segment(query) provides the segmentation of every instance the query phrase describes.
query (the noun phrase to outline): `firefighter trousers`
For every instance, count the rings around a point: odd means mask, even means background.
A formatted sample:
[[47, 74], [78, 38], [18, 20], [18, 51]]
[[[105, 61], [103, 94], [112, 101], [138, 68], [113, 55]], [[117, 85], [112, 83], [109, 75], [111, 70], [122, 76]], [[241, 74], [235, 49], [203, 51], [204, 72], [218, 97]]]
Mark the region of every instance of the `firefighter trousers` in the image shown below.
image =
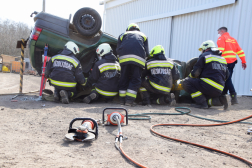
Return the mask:
[[208, 103], [207, 100], [208, 99], [218, 97], [221, 95], [222, 91], [210, 85], [202, 80], [198, 78], [187, 78], [183, 81], [182, 85], [185, 91], [191, 94], [192, 99], [197, 103], [195, 104], [202, 104], [204, 101]]
[[[142, 100], [142, 105], [146, 105], [151, 103], [154, 104], [159, 104], [161, 105], [170, 104], [171, 100], [171, 96], [170, 93], [164, 94], [158, 94], [158, 90], [156, 89], [150, 84], [149, 79], [144, 79], [142, 82], [141, 87], [139, 89]], [[152, 94], [151, 99], [150, 98], [150, 94]]]
[[126, 103], [133, 104], [133, 103], [136, 98], [138, 89], [140, 88], [141, 84], [141, 75], [143, 70], [144, 69], [140, 67], [132, 64], [127, 64], [129, 65], [122, 65], [121, 68], [121, 76], [119, 82], [119, 91], [120, 101]]

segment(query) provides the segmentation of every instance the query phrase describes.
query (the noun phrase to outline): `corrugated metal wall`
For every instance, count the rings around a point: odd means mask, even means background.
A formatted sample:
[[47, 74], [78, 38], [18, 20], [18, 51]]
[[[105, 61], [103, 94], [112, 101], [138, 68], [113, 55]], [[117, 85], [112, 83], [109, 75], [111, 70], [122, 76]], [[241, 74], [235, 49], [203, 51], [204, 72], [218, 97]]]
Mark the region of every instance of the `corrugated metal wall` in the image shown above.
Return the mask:
[[[149, 48], [150, 52], [155, 45], [163, 45], [164, 48], [167, 56], [169, 53], [170, 40], [171, 22], [171, 17], [167, 17], [169, 18], [166, 18], [155, 20], [144, 22], [138, 23], [139, 26], [142, 32], [143, 32], [148, 36]], [[154, 29], [156, 33], [152, 33], [153, 31]]]
[[[138, 23], [142, 32], [143, 32], [148, 36], [150, 49], [155, 45], [160, 44], [164, 46], [166, 50], [166, 56], [183, 61], [186, 61], [193, 57], [197, 57], [200, 53], [198, 49], [201, 43], [206, 40], [213, 40], [216, 44], [217, 38], [217, 28], [224, 26], [228, 27], [230, 35], [237, 39], [240, 45], [243, 49], [245, 51], [247, 63], [247, 68], [244, 72], [241, 67], [241, 62], [239, 59], [234, 71], [233, 80], [236, 90], [239, 95], [252, 95], [252, 93], [249, 91], [252, 86], [252, 80], [249, 75], [252, 73], [251, 57], [252, 53], [251, 45], [252, 47], [252, 25], [251, 21], [252, 11], [252, 0], [239, 0], [234, 4], [215, 8], [181, 15]], [[111, 8], [106, 10], [106, 24], [105, 31], [117, 37], [124, 32], [130, 20], [132, 20], [155, 15], [189, 8], [209, 3], [216, 2], [222, 0], [154, 0], [136, 0], [125, 4]]]

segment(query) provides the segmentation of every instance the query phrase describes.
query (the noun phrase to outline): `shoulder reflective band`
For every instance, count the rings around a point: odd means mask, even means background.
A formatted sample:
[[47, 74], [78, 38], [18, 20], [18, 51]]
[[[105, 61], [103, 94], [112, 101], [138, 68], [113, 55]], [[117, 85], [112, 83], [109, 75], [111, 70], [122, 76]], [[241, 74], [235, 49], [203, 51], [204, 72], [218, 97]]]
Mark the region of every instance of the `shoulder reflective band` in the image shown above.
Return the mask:
[[142, 87], [139, 88], [140, 92], [148, 91], [145, 89], [147, 88]]
[[95, 86], [96, 91], [100, 94], [106, 96], [115, 96], [119, 93], [117, 92], [109, 92], [101, 90], [96, 87]]
[[64, 87], [75, 87], [77, 83], [69, 82], [63, 82], [50, 79], [51, 83], [54, 85]]
[[121, 69], [120, 65], [116, 63], [105, 63], [103, 64], [102, 64], [99, 66], [98, 67], [100, 71], [100, 73], [101, 73], [108, 70], [116, 70], [120, 71]]
[[150, 84], [155, 88], [162, 91], [166, 92], [170, 92], [171, 88], [166, 87], [158, 85], [154, 83], [149, 80]]
[[213, 61], [219, 62], [225, 64], [227, 64], [226, 60], [225, 59], [225, 58], [218, 56], [209, 55], [209, 56], [204, 57], [207, 59], [205, 60], [207, 64], [208, 63], [209, 63]]
[[119, 90], [119, 96], [122, 97], [126, 97], [126, 90]]
[[191, 94], [192, 99], [193, 98], [201, 96], [203, 94], [199, 91], [196, 92]]
[[78, 66], [79, 62], [73, 58], [68, 56], [65, 56], [60, 55], [52, 57], [52, 63], [55, 59], [64, 60], [70, 62], [75, 66], [75, 68]]
[[130, 96], [131, 97], [136, 98], [137, 94], [137, 92], [133, 90], [129, 89], [127, 89], [126, 96]]
[[145, 42], [147, 39], [146, 35], [144, 33], [137, 31], [128, 31], [124, 33], [120, 38], [121, 42], [123, 39], [124, 35], [129, 34], [137, 34], [141, 35], [144, 39]]
[[174, 66], [172, 62], [164, 61], [151, 61], [147, 63], [147, 67], [148, 71], [150, 68], [161, 67], [168, 67], [172, 69], [173, 69], [173, 65]]
[[119, 63], [122, 63], [131, 61], [136, 62], [142, 65], [143, 66], [145, 66], [145, 61], [146, 63], [145, 59], [141, 58], [140, 56], [134, 55], [125, 55], [120, 57], [119, 58]]
[[210, 79], [206, 78], [199, 78], [202, 80], [212, 86], [222, 91], [223, 91], [224, 87], [221, 85], [217, 83]]

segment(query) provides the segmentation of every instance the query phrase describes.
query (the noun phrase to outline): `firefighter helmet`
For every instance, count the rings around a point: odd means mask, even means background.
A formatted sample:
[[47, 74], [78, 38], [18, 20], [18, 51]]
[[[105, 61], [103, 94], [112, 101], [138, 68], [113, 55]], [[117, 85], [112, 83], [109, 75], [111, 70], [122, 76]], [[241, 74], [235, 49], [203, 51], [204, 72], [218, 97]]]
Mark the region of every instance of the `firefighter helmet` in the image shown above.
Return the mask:
[[162, 45], [155, 45], [157, 46], [153, 47], [150, 53], [150, 57], [152, 57], [157, 54], [165, 54], [165, 51]]
[[128, 26], [127, 31], [129, 31], [133, 29], [139, 30], [140, 32], [140, 29], [138, 25], [134, 23], [130, 23], [132, 24], [128, 24], [130, 25]]
[[215, 44], [212, 40], [207, 40], [209, 41], [206, 41], [201, 44], [199, 49], [197, 50], [202, 51], [204, 51], [209, 48], [211, 48], [213, 50], [218, 50], [218, 49]]
[[97, 55], [102, 57], [103, 56], [111, 52], [113, 52], [112, 48], [111, 47], [108, 43], [102, 43], [104, 44], [100, 44], [96, 50]]
[[70, 41], [69, 41], [65, 44], [65, 48], [73, 52], [74, 56], [75, 55], [79, 53], [79, 48], [74, 42]]

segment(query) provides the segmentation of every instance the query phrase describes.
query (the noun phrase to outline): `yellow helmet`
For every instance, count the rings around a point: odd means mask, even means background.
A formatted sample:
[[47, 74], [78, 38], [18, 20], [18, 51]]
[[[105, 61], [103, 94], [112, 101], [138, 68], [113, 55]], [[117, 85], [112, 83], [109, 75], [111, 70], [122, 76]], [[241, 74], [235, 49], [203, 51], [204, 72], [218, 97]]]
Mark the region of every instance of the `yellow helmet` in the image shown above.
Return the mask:
[[150, 57], [153, 57], [153, 55], [160, 54], [165, 54], [165, 51], [162, 45], [155, 45], [157, 46], [153, 47], [150, 53]]
[[211, 48], [215, 50], [215, 49], [219, 50], [218, 49], [215, 44], [212, 40], [208, 40], [206, 41], [201, 44], [199, 49], [197, 50], [202, 51], [204, 51], [209, 48]]
[[133, 23], [129, 24], [129, 25], [127, 29], [128, 32], [131, 28], [133, 28], [138, 29], [140, 32], [140, 29], [138, 25], [134, 23]]

